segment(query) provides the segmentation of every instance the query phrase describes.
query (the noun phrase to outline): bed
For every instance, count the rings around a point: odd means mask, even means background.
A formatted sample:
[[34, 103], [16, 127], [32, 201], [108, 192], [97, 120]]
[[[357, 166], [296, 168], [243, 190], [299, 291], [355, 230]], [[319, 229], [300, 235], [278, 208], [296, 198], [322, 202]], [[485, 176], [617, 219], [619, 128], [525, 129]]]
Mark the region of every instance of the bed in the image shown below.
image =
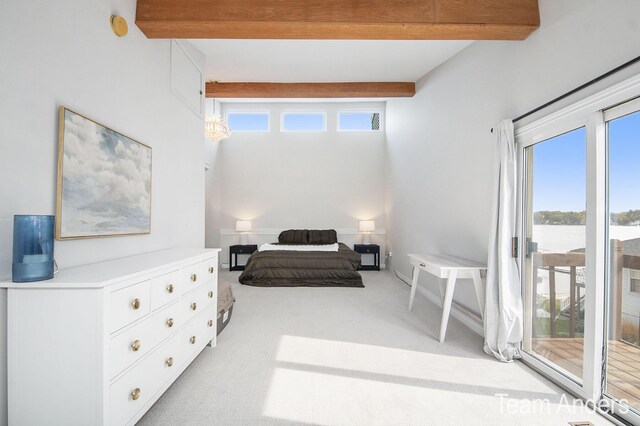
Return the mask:
[[298, 286], [319, 287], [364, 287], [361, 276], [357, 271], [362, 257], [346, 245], [338, 242], [335, 230], [303, 230], [294, 229], [281, 232], [278, 243], [264, 245], [249, 258], [243, 271], [239, 278], [240, 283], [246, 285], [268, 287], [294, 287]]

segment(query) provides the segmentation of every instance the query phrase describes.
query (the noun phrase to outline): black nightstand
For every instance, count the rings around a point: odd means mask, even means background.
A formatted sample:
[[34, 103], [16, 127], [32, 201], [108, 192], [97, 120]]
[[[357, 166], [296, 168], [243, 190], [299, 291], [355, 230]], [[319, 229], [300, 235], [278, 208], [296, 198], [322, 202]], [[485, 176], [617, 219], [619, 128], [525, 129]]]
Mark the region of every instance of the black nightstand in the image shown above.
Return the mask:
[[361, 254], [372, 254], [374, 257], [374, 265], [361, 265], [359, 269], [362, 270], [371, 270], [380, 271], [380, 246], [376, 244], [354, 244], [354, 251]]
[[238, 265], [237, 259], [239, 254], [251, 254], [257, 250], [258, 246], [256, 245], [231, 245], [229, 251], [229, 271], [240, 271], [244, 270], [245, 265]]

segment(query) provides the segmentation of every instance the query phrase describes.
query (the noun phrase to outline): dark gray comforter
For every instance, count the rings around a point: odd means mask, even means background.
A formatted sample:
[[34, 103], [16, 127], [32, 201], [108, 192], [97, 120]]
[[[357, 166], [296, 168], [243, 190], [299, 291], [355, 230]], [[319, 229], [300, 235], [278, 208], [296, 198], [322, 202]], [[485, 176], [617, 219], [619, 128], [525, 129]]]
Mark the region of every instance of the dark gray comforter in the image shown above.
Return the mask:
[[271, 287], [281, 286], [286, 287], [300, 286], [351, 287], [364, 287], [361, 275], [356, 271], [361, 261], [361, 256], [343, 243], [339, 243], [339, 252], [309, 252], [287, 251], [273, 251], [255, 252], [249, 259], [239, 279], [240, 283], [247, 285]]

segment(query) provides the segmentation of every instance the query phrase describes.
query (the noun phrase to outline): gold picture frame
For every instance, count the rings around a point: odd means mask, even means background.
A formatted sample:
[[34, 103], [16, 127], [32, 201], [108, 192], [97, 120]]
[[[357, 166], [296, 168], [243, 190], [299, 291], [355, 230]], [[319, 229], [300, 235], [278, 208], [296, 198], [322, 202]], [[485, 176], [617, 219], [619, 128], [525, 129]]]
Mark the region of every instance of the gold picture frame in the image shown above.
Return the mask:
[[58, 153], [56, 211], [56, 240], [66, 240], [151, 234], [152, 148], [81, 114], [62, 106], [59, 110]]

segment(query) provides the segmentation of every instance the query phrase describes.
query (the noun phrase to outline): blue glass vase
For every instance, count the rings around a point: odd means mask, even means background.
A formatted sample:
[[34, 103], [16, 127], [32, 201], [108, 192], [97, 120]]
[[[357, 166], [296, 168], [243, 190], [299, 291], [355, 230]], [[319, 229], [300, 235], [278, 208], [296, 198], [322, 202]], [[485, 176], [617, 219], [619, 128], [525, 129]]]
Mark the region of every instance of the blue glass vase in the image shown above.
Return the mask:
[[14, 220], [13, 247], [12, 282], [30, 282], [51, 279], [54, 275], [54, 237], [55, 217], [46, 215], [15, 215]]

